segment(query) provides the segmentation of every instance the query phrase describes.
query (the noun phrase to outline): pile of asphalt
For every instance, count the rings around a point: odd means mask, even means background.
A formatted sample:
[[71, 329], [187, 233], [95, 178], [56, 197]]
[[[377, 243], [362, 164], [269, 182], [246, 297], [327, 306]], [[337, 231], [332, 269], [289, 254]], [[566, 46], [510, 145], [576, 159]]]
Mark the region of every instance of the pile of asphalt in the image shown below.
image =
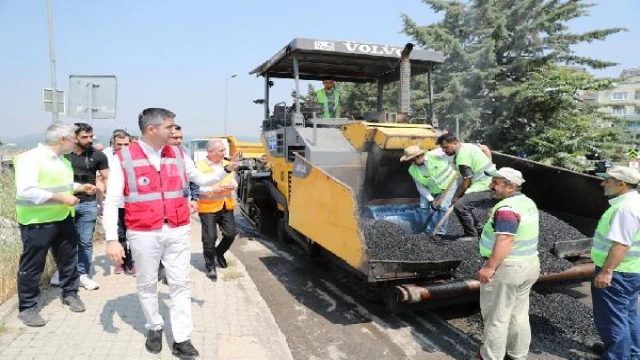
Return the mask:
[[[461, 226], [455, 215], [451, 215], [448, 236], [436, 237], [426, 234], [412, 234], [404, 232], [401, 227], [393, 223], [383, 220], [361, 219], [360, 225], [363, 232], [367, 248], [372, 259], [377, 260], [402, 261], [423, 261], [456, 260], [462, 261], [456, 271], [455, 276], [461, 278], [475, 278], [483, 262], [479, 254], [478, 241], [458, 241], [457, 239], [463, 234]], [[547, 213], [540, 211], [540, 239], [539, 248], [542, 273], [560, 272], [572, 266], [569, 261], [557, 257], [550, 252], [554, 242], [560, 240], [571, 240], [585, 238], [580, 232], [565, 222]]]
[[[532, 340], [529, 353], [536, 354], [545, 354], [554, 355], [561, 358], [575, 359], [598, 358], [595, 354], [591, 353], [591, 348], [593, 344], [600, 341], [593, 320], [593, 312], [591, 308], [572, 296], [562, 293], [540, 293], [534, 291], [530, 292], [530, 302], [529, 319], [531, 327]], [[481, 342], [483, 334], [483, 323], [480, 311], [478, 311], [465, 319], [467, 333]]]

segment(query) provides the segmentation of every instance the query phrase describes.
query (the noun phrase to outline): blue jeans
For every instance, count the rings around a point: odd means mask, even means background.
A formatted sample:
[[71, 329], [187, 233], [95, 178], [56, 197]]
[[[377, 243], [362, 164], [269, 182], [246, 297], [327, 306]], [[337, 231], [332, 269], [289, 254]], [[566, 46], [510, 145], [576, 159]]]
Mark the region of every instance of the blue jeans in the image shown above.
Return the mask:
[[[433, 211], [430, 206], [430, 202], [425, 198], [421, 196], [420, 199], [420, 205], [423, 221], [428, 221], [425, 225], [425, 232], [431, 233], [440, 220], [445, 216], [447, 210], [451, 205], [453, 197], [457, 189], [457, 181], [451, 187], [441, 203], [441, 207], [432, 215]], [[447, 219], [440, 228], [437, 234], [440, 235], [444, 235], [447, 233], [449, 224], [449, 219]]]
[[[591, 287], [594, 317], [595, 326], [604, 344], [605, 349], [601, 357], [606, 360], [640, 359], [640, 317], [638, 311], [638, 297], [640, 293], [640, 274], [616, 272], [614, 271], [610, 287], [603, 289], [595, 288], [592, 281]], [[600, 267], [596, 266], [596, 274], [600, 271]]]
[[95, 201], [80, 202], [76, 207], [75, 224], [79, 236], [78, 251], [78, 271], [81, 275], [86, 274], [90, 275], [91, 271], [91, 266], [93, 251], [93, 237], [98, 213], [97, 202]]

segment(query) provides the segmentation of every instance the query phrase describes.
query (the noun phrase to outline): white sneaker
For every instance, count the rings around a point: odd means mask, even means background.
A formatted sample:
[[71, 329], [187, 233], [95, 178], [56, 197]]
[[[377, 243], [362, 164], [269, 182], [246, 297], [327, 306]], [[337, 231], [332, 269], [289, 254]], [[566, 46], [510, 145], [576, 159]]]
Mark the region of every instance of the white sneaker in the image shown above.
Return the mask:
[[80, 277], [80, 286], [81, 286], [88, 290], [95, 290], [99, 288], [99, 286], [97, 282], [96, 282], [87, 275], [85, 274], [81, 274]]
[[56, 269], [53, 274], [50, 280], [50, 284], [54, 286], [59, 286], [60, 284], [59, 275], [59, 271]]

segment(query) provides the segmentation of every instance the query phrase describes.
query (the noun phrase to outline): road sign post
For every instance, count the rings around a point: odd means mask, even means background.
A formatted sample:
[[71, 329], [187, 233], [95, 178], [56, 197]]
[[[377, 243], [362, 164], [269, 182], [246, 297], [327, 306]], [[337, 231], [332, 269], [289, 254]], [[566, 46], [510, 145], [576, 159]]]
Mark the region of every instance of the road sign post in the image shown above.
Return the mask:
[[73, 118], [82, 119], [86, 119], [91, 124], [94, 119], [115, 119], [116, 115], [117, 87], [117, 80], [115, 76], [109, 75], [69, 75], [69, 112], [68, 116]]

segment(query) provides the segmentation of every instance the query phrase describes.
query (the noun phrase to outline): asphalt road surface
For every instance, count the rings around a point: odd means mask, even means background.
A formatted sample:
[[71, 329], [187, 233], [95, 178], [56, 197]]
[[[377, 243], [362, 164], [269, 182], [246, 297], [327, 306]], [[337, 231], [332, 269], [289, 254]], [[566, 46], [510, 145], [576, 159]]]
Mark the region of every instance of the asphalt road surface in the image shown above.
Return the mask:
[[332, 276], [323, 265], [315, 262], [294, 245], [281, 243], [261, 237], [242, 217], [236, 216], [240, 233], [231, 250], [241, 261], [254, 281], [260, 293], [269, 306], [280, 328], [287, 338], [288, 343], [295, 359], [459, 359], [472, 355], [475, 344], [467, 342], [466, 336], [443, 321], [433, 317], [410, 314], [392, 315], [380, 304], [361, 299]]

